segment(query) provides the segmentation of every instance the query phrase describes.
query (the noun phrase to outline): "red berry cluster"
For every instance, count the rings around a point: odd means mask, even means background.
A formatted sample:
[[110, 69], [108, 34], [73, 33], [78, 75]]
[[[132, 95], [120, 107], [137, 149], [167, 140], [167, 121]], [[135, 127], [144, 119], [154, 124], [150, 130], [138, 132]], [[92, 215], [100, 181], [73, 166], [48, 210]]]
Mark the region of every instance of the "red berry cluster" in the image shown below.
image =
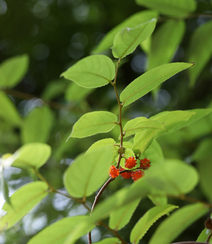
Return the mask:
[[[124, 168], [120, 167], [120, 169], [118, 169], [113, 165], [110, 167], [109, 172], [110, 177], [115, 178], [121, 174], [121, 175], [124, 179], [128, 179], [131, 178], [135, 181], [144, 176], [144, 170], [148, 169], [150, 166], [150, 160], [146, 158], [140, 160], [140, 164], [137, 169], [131, 170], [125, 170]], [[137, 159], [136, 161], [135, 157], [130, 157], [126, 159], [125, 160], [125, 167], [129, 169], [130, 169], [134, 168], [137, 164]], [[125, 172], [122, 172], [123, 171]]]

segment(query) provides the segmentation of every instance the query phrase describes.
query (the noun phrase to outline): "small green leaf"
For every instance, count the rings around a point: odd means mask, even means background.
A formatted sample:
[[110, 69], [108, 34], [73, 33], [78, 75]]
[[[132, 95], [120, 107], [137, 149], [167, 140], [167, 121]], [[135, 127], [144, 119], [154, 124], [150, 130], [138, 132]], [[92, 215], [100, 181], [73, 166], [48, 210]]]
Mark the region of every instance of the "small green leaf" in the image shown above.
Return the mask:
[[130, 220], [141, 199], [138, 199], [134, 201], [125, 206], [121, 207], [120, 209], [116, 210], [115, 211], [111, 213], [109, 221], [109, 227], [113, 229], [118, 230], [122, 229]]
[[179, 207], [177, 206], [176, 206], [168, 204], [166, 205], [160, 206], [156, 206], [147, 211], [140, 219], [136, 224], [132, 230], [131, 232], [130, 239], [131, 243], [135, 244], [139, 243], [139, 240], [145, 235], [148, 230], [158, 219], [164, 215], [165, 215], [177, 208]]
[[186, 194], [193, 190], [196, 185], [197, 185], [199, 178], [197, 170], [193, 167], [184, 163], [179, 160], [166, 160], [164, 164], [159, 162], [150, 168], [146, 173], [145, 180], [151, 184], [152, 186], [161, 191], [163, 191], [167, 194], [173, 195], [177, 195]]
[[114, 79], [115, 73], [115, 66], [113, 62], [109, 57], [102, 55], [94, 55], [87, 57], [79, 61], [69, 69], [60, 75], [67, 79], [75, 82], [80, 86], [87, 88], [95, 88], [104, 86]]
[[9, 88], [13, 87], [19, 83], [22, 79], [26, 73], [28, 68], [29, 59], [27, 55], [20, 55], [22, 56], [18, 56], [8, 59], [2, 63], [1, 62], [0, 69], [0, 87], [4, 87]]
[[23, 186], [14, 193], [10, 198], [12, 206], [7, 203], [5, 203], [3, 207], [3, 212], [4, 210], [5, 214], [0, 220], [0, 225], [2, 229], [8, 229], [10, 228], [20, 220], [47, 195], [47, 191], [48, 187], [46, 183], [42, 182], [34, 182]]
[[136, 0], [136, 3], [142, 6], [144, 6], [148, 8], [154, 9], [158, 11], [162, 14], [179, 18], [183, 18], [187, 16], [192, 12], [194, 12], [196, 8], [196, 4], [195, 0], [185, 0], [187, 1], [181, 0], [173, 0], [169, 1], [165, 0], [150, 0], [152, 1], [146, 0]]
[[14, 160], [12, 164], [13, 167], [23, 168], [25, 169], [35, 167], [35, 168], [39, 168], [44, 165], [50, 156], [51, 154], [51, 148], [49, 145], [41, 143], [30, 143], [23, 146], [19, 149], [11, 156], [13, 159]]
[[157, 18], [157, 12], [153, 11], [141, 11], [131, 16], [124, 21], [120, 24], [107, 33], [105, 37], [103, 38], [99, 44], [93, 51], [93, 53], [98, 53], [108, 49], [113, 45], [113, 42], [115, 37], [118, 32], [127, 27], [132, 28], [140, 24], [148, 21], [154, 18]]
[[23, 143], [23, 144], [35, 142], [39, 142], [44, 143], [48, 140], [53, 123], [53, 116], [51, 110], [46, 106], [40, 108], [38, 107], [37, 107], [32, 111], [28, 114], [26, 118], [24, 118], [23, 124], [21, 132], [21, 136]]
[[189, 62], [194, 62], [195, 66], [189, 70], [190, 80], [190, 85], [192, 86], [194, 85], [197, 78], [211, 57], [212, 53], [212, 49], [211, 45], [212, 41], [212, 21], [209, 21], [197, 28], [192, 35], [189, 47], [189, 54], [188, 58]]
[[89, 153], [80, 156], [76, 158], [76, 159], [69, 167], [66, 171], [64, 177], [64, 184], [69, 194], [75, 197], [84, 197], [92, 195], [99, 187], [101, 187], [108, 177], [109, 168], [112, 162], [113, 158], [113, 152], [111, 148], [101, 148], [103, 149], [94, 150]]
[[89, 89], [79, 86], [75, 83], [71, 83], [68, 87], [65, 93], [65, 99], [68, 101], [77, 101], [77, 102], [82, 100], [88, 95], [92, 92], [93, 92], [93, 89]]
[[175, 110], [177, 111], [165, 111], [158, 114], [150, 118], [150, 120], [156, 120], [162, 123], [163, 124], [165, 129], [160, 131], [159, 130], [156, 136], [158, 136], [157, 137], [167, 132], [172, 132], [185, 126], [186, 126], [186, 123], [184, 125], [184, 122], [186, 122], [193, 116], [195, 115], [195, 111], [180, 111]]
[[98, 242], [95, 242], [95, 244], [119, 244], [120, 242], [121, 241], [117, 238], [107, 238], [105, 239], [104, 239]]
[[171, 60], [177, 48], [181, 41], [185, 31], [185, 23], [182, 21], [171, 20], [167, 20], [165, 23], [160, 26], [152, 36], [152, 39], [150, 52], [148, 56], [148, 70], [149, 70], [163, 64], [169, 63]]
[[104, 133], [108, 132], [112, 130], [116, 124], [117, 120], [117, 116], [114, 114], [110, 112], [104, 111], [98, 111], [96, 112], [92, 112], [84, 114], [74, 125], [72, 131], [71, 136], [70, 134], [69, 138], [72, 137], [82, 138], [94, 135], [100, 133]]
[[154, 30], [156, 23], [156, 19], [153, 19], [145, 23], [143, 23], [133, 28], [128, 27], [120, 31], [116, 36], [114, 40], [114, 44], [112, 48], [112, 52], [114, 57], [117, 58], [123, 58], [130, 54], [135, 50], [137, 46], [151, 35]]
[[41, 231], [31, 239], [29, 241], [27, 244], [54, 244], [59, 244], [64, 243], [69, 234], [74, 233], [75, 229], [78, 225], [78, 224], [82, 223], [88, 219], [88, 216], [75, 216], [73, 217], [67, 217], [62, 219], [47, 227]]
[[162, 222], [155, 232], [150, 240], [149, 244], [159, 244], [157, 243], [169, 244], [178, 236], [189, 226], [198, 219], [207, 213], [208, 211], [204, 204], [196, 203], [195, 204], [191, 204], [183, 207], [176, 211], [170, 216]]
[[144, 117], [137, 117], [137, 118], [130, 120], [126, 123], [123, 129], [126, 137], [136, 133], [143, 132], [148, 130], [152, 131], [159, 130], [163, 130], [165, 129], [163, 125], [160, 121], [152, 121]]
[[146, 150], [151, 143], [154, 138], [155, 134], [159, 131], [157, 130], [146, 130], [146, 131], [138, 133], [135, 134], [133, 145], [133, 150], [136, 150], [137, 149], [142, 153]]
[[186, 63], [171, 63], [169, 64], [165, 64], [155, 68], [147, 72], [140, 76], [129, 84], [122, 92], [120, 95], [120, 98], [123, 103], [123, 106], [126, 106], [132, 103], [151, 91], [163, 82], [173, 76], [179, 72], [184, 70], [192, 66], [194, 64]]
[[22, 122], [21, 123], [21, 118], [15, 106], [11, 100], [4, 92], [0, 91], [0, 102], [1, 106], [0, 113], [0, 117], [7, 121], [11, 125], [20, 127]]

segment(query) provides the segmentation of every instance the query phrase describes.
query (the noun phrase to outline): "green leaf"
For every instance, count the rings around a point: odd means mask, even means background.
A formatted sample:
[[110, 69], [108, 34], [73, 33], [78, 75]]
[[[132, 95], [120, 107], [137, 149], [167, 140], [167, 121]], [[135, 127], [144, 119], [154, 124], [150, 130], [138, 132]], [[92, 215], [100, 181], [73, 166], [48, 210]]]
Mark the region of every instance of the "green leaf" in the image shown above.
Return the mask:
[[162, 205], [168, 204], [167, 203], [167, 197], [164, 191], [161, 191], [157, 189], [152, 189], [151, 192], [150, 196], [149, 194], [148, 197], [152, 202], [153, 204], [161, 206]]
[[71, 80], [78, 84], [80, 86], [87, 88], [95, 88], [104, 86], [114, 79], [115, 73], [115, 66], [112, 60], [106, 56], [102, 55], [92, 55], [81, 60], [60, 75], [67, 79]]
[[203, 140], [202, 141], [192, 156], [192, 159], [198, 162], [197, 166], [200, 176], [200, 186], [202, 190], [202, 191], [209, 200], [210, 201], [212, 201], [212, 196], [210, 187], [209, 187], [212, 183], [212, 179], [211, 175], [212, 169], [212, 149], [211, 151], [212, 145], [212, 139], [208, 138]]
[[174, 0], [170, 1], [164, 0], [150, 0], [152, 1], [146, 0], [136, 0], [136, 3], [142, 6], [144, 6], [148, 8], [154, 9], [158, 11], [162, 14], [179, 18], [183, 18], [187, 16], [191, 13], [195, 11], [196, 7], [196, 2], [193, 0], [185, 0], [187, 1], [181, 0]]
[[104, 133], [108, 132], [112, 130], [116, 124], [117, 120], [117, 116], [114, 114], [110, 112], [104, 111], [95, 111], [97, 112], [92, 112], [84, 114], [74, 125], [72, 131], [71, 136], [70, 134], [69, 138], [72, 137], [82, 138], [94, 135], [100, 133]]
[[157, 163], [164, 160], [163, 152], [159, 144], [156, 140], [153, 140], [150, 146], [145, 150], [144, 155], [146, 158], [150, 159], [150, 160], [153, 166], [156, 162]]
[[41, 231], [31, 239], [30, 240], [27, 244], [54, 244], [59, 244], [64, 243], [69, 234], [70, 234], [74, 233], [75, 229], [78, 225], [79, 224], [87, 220], [88, 218], [88, 216], [73, 216], [75, 217], [70, 217], [64, 218], [51, 225], [47, 227]]
[[11, 100], [4, 92], [0, 91], [0, 102], [1, 106], [0, 113], [0, 117], [4, 119], [7, 123], [11, 124], [11, 125], [20, 127], [22, 122], [21, 123], [21, 118], [15, 106]]
[[3, 207], [3, 212], [4, 210], [5, 214], [0, 220], [0, 224], [1, 228], [6, 230], [10, 228], [20, 220], [48, 194], [47, 191], [48, 187], [46, 183], [42, 182], [34, 182], [23, 186], [16, 191], [10, 198], [12, 206], [7, 203], [5, 203]]
[[151, 91], [163, 82], [173, 76], [179, 72], [184, 70], [192, 66], [194, 64], [186, 63], [172, 63], [170, 64], [165, 64], [155, 68], [147, 72], [140, 76], [129, 84], [122, 92], [120, 95], [120, 98], [123, 103], [123, 106], [126, 106], [132, 103]]
[[152, 121], [144, 117], [137, 117], [137, 118], [130, 120], [126, 123], [123, 129], [125, 134], [125, 137], [129, 136], [136, 133], [142, 132], [148, 130], [152, 131], [159, 130], [164, 130], [164, 128], [163, 124], [159, 121]]
[[133, 145], [133, 150], [138, 150], [142, 153], [148, 148], [154, 138], [155, 134], [159, 131], [157, 130], [146, 130], [146, 131], [138, 133], [135, 134]]
[[50, 135], [51, 129], [53, 125], [53, 116], [51, 110], [46, 106], [40, 108], [38, 107], [37, 107], [32, 111], [28, 114], [26, 118], [24, 118], [23, 124], [21, 132], [21, 136], [23, 144], [35, 142], [39, 142], [43, 143], [47, 142], [48, 139]]
[[113, 158], [113, 151], [109, 148], [102, 148], [80, 156], [76, 158], [76, 159], [69, 167], [66, 171], [64, 177], [64, 184], [69, 194], [75, 197], [84, 197], [92, 195], [97, 189], [101, 187], [108, 177], [109, 168], [112, 162]]
[[207, 213], [208, 211], [204, 204], [196, 203], [195, 204], [191, 204], [183, 207], [176, 211], [170, 216], [160, 224], [160, 225], [155, 232], [150, 240], [149, 244], [159, 244], [157, 243], [169, 244], [181, 233], [189, 226], [198, 219]]
[[148, 21], [154, 18], [157, 18], [157, 13], [154, 11], [142, 11], [133, 15], [128, 18], [105, 35], [105, 36], [101, 41], [97, 47], [93, 50], [93, 53], [98, 53], [108, 49], [113, 45], [113, 42], [115, 37], [118, 32], [127, 27], [132, 28], [140, 24]]
[[212, 40], [212, 21], [209, 21], [197, 28], [194, 32], [191, 38], [189, 48], [188, 60], [195, 63], [195, 66], [191, 69], [189, 70], [190, 80], [190, 85], [192, 86], [194, 85], [197, 78], [200, 74], [203, 69], [204, 68], [211, 57], [212, 53], [212, 44], [211, 46]]
[[79, 86], [75, 83], [71, 83], [68, 87], [65, 94], [65, 99], [68, 101], [80, 101], [82, 100], [88, 95], [92, 92], [93, 92], [93, 89], [89, 89], [82, 87]]
[[[203, 230], [198, 237], [196, 241], [197, 242], [206, 242], [206, 241], [209, 236], [210, 232], [208, 229], [204, 228]], [[207, 243], [212, 243], [212, 239], [210, 237], [210, 241]]]
[[186, 194], [193, 190], [196, 185], [197, 185], [199, 178], [197, 170], [193, 167], [184, 163], [179, 160], [166, 160], [164, 164], [159, 162], [150, 168], [146, 173], [145, 180], [149, 183], [155, 188], [161, 191], [163, 191], [167, 194], [173, 195], [177, 195]]
[[39, 168], [44, 165], [50, 156], [51, 154], [51, 148], [49, 145], [41, 143], [30, 143], [23, 146], [19, 149], [11, 156], [13, 160], [12, 166], [15, 167], [26, 169], [31, 168]]
[[130, 220], [141, 199], [138, 199], [130, 203], [111, 213], [109, 221], [109, 227], [113, 229], [118, 230], [122, 229]]
[[148, 70], [149, 70], [163, 64], [165, 64], [170, 62], [177, 48], [181, 41], [185, 31], [185, 25], [184, 21], [168, 20], [165, 23], [160, 26], [152, 36], [152, 39], [150, 52], [148, 56]]
[[119, 244], [120, 242], [121, 241], [117, 238], [107, 238], [105, 239], [104, 239], [98, 242], [95, 242], [95, 244]]
[[113, 56], [116, 58], [123, 58], [130, 54], [135, 50], [137, 46], [151, 35], [154, 30], [156, 23], [156, 19], [153, 19], [149, 21], [141, 24], [133, 28], [128, 27], [122, 30], [115, 36], [114, 43], [112, 49]]
[[8, 185], [5, 179], [4, 180], [3, 172], [3, 168], [1, 172], [0, 173], [1, 180], [0, 178], [1, 186], [1, 190], [3, 193], [4, 200], [5, 200], [7, 204], [11, 205], [11, 203], [9, 195], [9, 190]]
[[160, 131], [159, 130], [156, 136], [158, 136], [157, 137], [167, 132], [172, 132], [185, 126], [186, 126], [186, 123], [184, 124], [181, 122], [187, 122], [194, 114], [195, 116], [195, 111], [182, 111], [178, 110], [180, 111], [165, 111], [158, 114], [150, 118], [150, 120], [156, 120], [162, 123], [163, 124], [165, 129]]
[[28, 56], [24, 54], [25, 55], [18, 56], [8, 59], [2, 63], [1, 62], [0, 69], [0, 87], [4, 87], [9, 88], [13, 87], [19, 83], [27, 72], [29, 60]]
[[131, 243], [135, 244], [139, 243], [139, 240], [145, 235], [148, 230], [158, 219], [164, 215], [165, 215], [177, 208], [179, 207], [177, 206], [166, 204], [168, 205], [158, 206], [154, 207], [147, 211], [140, 219], [136, 224], [132, 230], [131, 232], [130, 239]]

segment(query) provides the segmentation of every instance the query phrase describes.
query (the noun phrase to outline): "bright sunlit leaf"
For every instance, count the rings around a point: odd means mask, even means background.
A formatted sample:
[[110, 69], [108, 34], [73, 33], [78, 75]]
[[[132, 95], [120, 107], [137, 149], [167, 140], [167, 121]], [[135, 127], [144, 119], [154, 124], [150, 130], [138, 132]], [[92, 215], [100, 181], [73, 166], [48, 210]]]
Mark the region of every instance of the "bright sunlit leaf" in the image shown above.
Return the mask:
[[104, 86], [114, 79], [115, 73], [115, 67], [113, 62], [109, 57], [102, 55], [93, 55], [85, 58], [79, 61], [68, 69], [68, 70], [62, 73], [61, 76], [69, 80], [71, 80], [75, 82], [80, 86], [87, 88], [95, 88]]

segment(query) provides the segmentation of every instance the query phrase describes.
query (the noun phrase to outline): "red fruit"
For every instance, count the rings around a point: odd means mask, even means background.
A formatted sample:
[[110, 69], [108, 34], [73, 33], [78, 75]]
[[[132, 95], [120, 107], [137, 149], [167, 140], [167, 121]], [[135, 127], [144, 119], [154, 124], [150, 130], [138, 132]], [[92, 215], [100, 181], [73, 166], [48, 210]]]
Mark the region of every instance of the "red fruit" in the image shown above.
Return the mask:
[[147, 170], [150, 166], [150, 163], [151, 165], [150, 159], [144, 158], [145, 159], [141, 159], [140, 162], [140, 167], [142, 168], [146, 168]]
[[144, 176], [144, 172], [141, 170], [136, 170], [138, 171], [131, 172], [131, 178], [135, 181], [136, 181], [140, 178]]
[[136, 166], [137, 163], [135, 158], [134, 157], [130, 157], [127, 159], [125, 159], [125, 167], [130, 169]]
[[[122, 173], [120, 172], [122, 178], [123, 177], [125, 179], [130, 179], [131, 177], [131, 172], [126, 172]], [[119, 171], [120, 170], [121, 171], [126, 169], [124, 169], [124, 168], [120, 167]]]
[[113, 164], [111, 167], [110, 165], [109, 173], [110, 177], [115, 178], [118, 176], [119, 176], [119, 171]]

